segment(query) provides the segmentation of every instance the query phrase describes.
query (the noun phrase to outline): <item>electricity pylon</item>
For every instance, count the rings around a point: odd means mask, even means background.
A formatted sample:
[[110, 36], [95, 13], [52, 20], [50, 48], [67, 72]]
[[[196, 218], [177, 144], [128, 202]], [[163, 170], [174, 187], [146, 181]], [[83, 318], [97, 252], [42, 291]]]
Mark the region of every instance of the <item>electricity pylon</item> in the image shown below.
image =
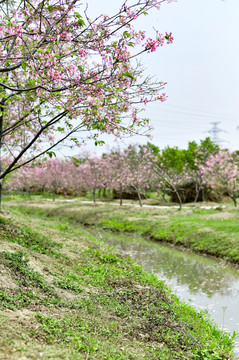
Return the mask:
[[225, 142], [225, 140], [219, 138], [218, 135], [221, 132], [225, 132], [226, 134], [226, 131], [222, 129], [218, 128], [218, 124], [220, 123], [219, 121], [215, 122], [211, 122], [209, 123], [213, 125], [211, 129], [206, 132], [210, 133], [212, 135], [211, 138], [212, 142], [218, 145], [223, 142]]

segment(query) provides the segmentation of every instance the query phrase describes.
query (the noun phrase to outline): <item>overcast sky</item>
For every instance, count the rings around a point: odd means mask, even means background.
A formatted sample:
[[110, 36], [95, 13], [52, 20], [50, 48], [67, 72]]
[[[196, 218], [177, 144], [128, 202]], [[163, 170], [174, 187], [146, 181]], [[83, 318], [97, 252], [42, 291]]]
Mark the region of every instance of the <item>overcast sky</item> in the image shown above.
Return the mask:
[[[148, 74], [155, 75], [158, 80], [163, 80], [167, 82], [165, 89], [169, 99], [164, 103], [159, 102], [148, 105], [148, 109], [143, 116], [150, 118], [154, 129], [152, 133], [153, 138], [152, 143], [162, 148], [168, 145], [183, 148], [187, 147], [188, 142], [194, 140], [198, 141], [210, 135], [207, 131], [212, 128], [212, 122], [219, 121], [218, 127], [226, 132], [218, 132], [218, 137], [224, 141], [222, 145], [233, 150], [239, 149], [239, 109], [239, 0], [179, 0], [170, 4], [163, 4], [160, 11], [153, 11], [136, 25], [151, 34], [155, 33], [152, 26], [161, 32], [167, 31], [173, 33], [174, 43], [159, 49], [156, 53], [146, 54], [141, 58]], [[88, 0], [89, 15], [110, 14], [122, 4], [122, 0]], [[124, 143], [146, 143], [147, 139], [140, 137], [133, 137], [124, 141]], [[108, 145], [114, 146], [113, 138], [104, 137]], [[89, 144], [88, 149], [94, 149]]]

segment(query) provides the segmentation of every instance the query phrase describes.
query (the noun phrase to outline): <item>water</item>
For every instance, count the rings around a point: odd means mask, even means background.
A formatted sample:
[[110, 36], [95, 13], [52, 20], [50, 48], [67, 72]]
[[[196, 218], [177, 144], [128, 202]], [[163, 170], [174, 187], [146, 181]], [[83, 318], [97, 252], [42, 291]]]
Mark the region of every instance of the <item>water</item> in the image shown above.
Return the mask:
[[[109, 245], [115, 247], [123, 253], [131, 256], [137, 263], [142, 265], [144, 269], [157, 276], [160, 280], [164, 280], [167, 286], [171, 288], [180, 298], [194, 306], [198, 310], [207, 310], [211, 318], [223, 329], [231, 333], [234, 331], [239, 333], [239, 269], [230, 266], [219, 260], [176, 249], [170, 246], [159, 244], [134, 237], [118, 235], [117, 236], [107, 232], [101, 232], [99, 236]], [[235, 342], [235, 353], [239, 356], [239, 340]]]

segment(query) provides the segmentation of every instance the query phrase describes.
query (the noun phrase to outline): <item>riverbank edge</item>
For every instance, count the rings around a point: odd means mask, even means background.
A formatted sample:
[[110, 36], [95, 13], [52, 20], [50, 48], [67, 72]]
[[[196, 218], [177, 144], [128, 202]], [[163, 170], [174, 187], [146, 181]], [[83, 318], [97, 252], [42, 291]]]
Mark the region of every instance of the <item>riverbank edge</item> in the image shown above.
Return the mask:
[[[130, 352], [136, 354], [131, 359], [202, 359], [235, 359], [232, 354], [232, 342], [231, 337], [220, 330], [190, 306], [182, 302], [168, 290], [166, 286], [154, 276], [148, 274], [126, 257], [120, 257], [102, 242], [88, 234], [83, 230], [52, 219], [43, 219], [30, 215], [21, 215], [15, 211], [7, 215], [1, 214], [1, 239], [3, 240], [1, 252], [1, 265], [10, 265], [17, 260], [17, 268], [14, 264], [15, 286], [21, 282], [22, 290], [29, 285], [27, 276], [30, 274], [31, 285], [37, 293], [38, 299], [42, 296], [42, 291], [50, 294], [51, 303], [37, 304], [34, 299], [34, 307], [26, 306], [15, 308], [10, 296], [13, 288], [9, 282], [4, 298], [6, 309], [1, 309], [1, 326], [7, 324], [7, 331], [0, 341], [0, 353], [8, 351], [5, 359], [16, 359], [24, 355], [31, 359], [36, 358], [37, 354], [43, 359], [49, 359], [53, 352], [60, 359], [86, 359], [86, 348], [88, 352], [87, 359], [99, 359], [104, 358], [103, 351], [115, 351], [115, 355], [107, 359], [129, 359]], [[66, 273], [61, 273], [58, 267], [58, 261], [68, 267], [71, 262], [69, 248], [74, 249], [73, 256], [75, 263], [75, 255], [79, 256], [78, 246], [82, 247], [82, 242], [87, 248], [83, 250], [87, 256], [86, 261], [88, 268], [107, 268], [107, 277], [101, 282], [93, 284], [88, 282], [87, 297], [94, 298], [94, 308], [91, 308], [91, 321], [89, 321], [89, 308], [68, 308], [61, 304], [59, 308], [51, 302], [55, 288], [49, 288], [46, 279], [46, 274], [50, 275], [52, 284], [57, 284], [59, 295], [59, 288], [71, 294], [78, 294], [84, 302], [84, 284], [73, 281], [66, 280]], [[102, 343], [102, 326], [104, 331], [105, 339], [101, 350], [89, 345], [89, 340], [81, 342], [81, 350], [75, 350], [75, 341], [68, 350], [61, 348], [65, 345], [65, 336], [69, 343], [69, 326], [79, 333], [80, 329], [75, 329], [72, 322], [68, 323], [69, 318], [76, 319], [77, 310], [81, 319], [86, 318], [87, 324], [80, 333], [82, 337], [92, 331], [91, 326], [99, 326], [94, 334], [100, 334]], [[125, 312], [125, 302], [131, 316], [117, 315], [109, 302], [114, 303], [115, 299]], [[114, 321], [106, 322], [101, 314], [112, 313]], [[51, 236], [56, 236], [63, 248], [56, 246], [56, 237], [52, 243]], [[167, 321], [158, 323], [160, 314], [167, 317]], [[96, 276], [93, 270], [87, 281], [91, 281]], [[67, 333], [62, 332], [62, 320]], [[116, 273], [120, 270], [121, 276], [117, 278]], [[156, 336], [161, 336], [161, 341], [156, 340]], [[20, 278], [16, 275], [20, 268]], [[170, 344], [175, 348], [169, 350]], [[99, 350], [103, 353], [97, 357]], [[45, 250], [41, 253], [42, 244]], [[27, 264], [34, 265], [32, 269]], [[87, 276], [84, 271], [84, 281]], [[49, 268], [48, 260], [52, 263]], [[49, 343], [49, 336], [53, 343]], [[97, 288], [97, 296], [94, 295]], [[27, 301], [25, 297], [23, 304]]]
[[[17, 202], [9, 203], [10, 207], [18, 208], [26, 212], [32, 212], [43, 215], [64, 219], [73, 223], [78, 223], [88, 226], [95, 226], [115, 232], [130, 233], [135, 233], [143, 237], [148, 240], [167, 243], [184, 249], [188, 249], [198, 254], [207, 255], [223, 260], [235, 266], [239, 266], [239, 239], [235, 240], [231, 231], [227, 233], [212, 231], [204, 224], [199, 228], [188, 229], [188, 224], [182, 221], [184, 217], [190, 221], [188, 214], [189, 210], [182, 210], [180, 213], [174, 210], [173, 214], [170, 209], [164, 210], [166, 214], [166, 219], [161, 219], [151, 220], [149, 216], [146, 216], [141, 212], [147, 210], [144, 208], [128, 208], [105, 205], [99, 205], [72, 203], [72, 204], [41, 202], [34, 205], [34, 201], [30, 202], [25, 202], [19, 201]], [[207, 211], [216, 214], [225, 210], [220, 207], [208, 210], [198, 209], [192, 209], [200, 221], [202, 217], [202, 213]], [[223, 223], [225, 227], [230, 219], [226, 218]], [[171, 220], [180, 216], [176, 224]], [[239, 224], [239, 210], [232, 209], [237, 212], [238, 222]]]

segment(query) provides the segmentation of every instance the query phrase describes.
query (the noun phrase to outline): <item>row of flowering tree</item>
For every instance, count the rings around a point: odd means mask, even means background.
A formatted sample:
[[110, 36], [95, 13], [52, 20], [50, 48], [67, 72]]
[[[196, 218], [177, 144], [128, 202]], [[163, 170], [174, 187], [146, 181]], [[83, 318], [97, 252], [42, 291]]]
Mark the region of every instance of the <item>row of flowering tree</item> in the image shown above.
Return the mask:
[[117, 149], [100, 157], [95, 155], [85, 154], [72, 159], [64, 160], [57, 158], [42, 161], [41, 163], [29, 164], [24, 167], [19, 169], [9, 180], [8, 185], [11, 189], [18, 190], [24, 190], [30, 193], [33, 189], [44, 190], [52, 193], [54, 200], [57, 190], [67, 194], [79, 194], [83, 191], [92, 191], [94, 203], [96, 200], [96, 191], [109, 189], [118, 192], [121, 206], [122, 205], [123, 193], [132, 190], [137, 194], [139, 201], [141, 207], [142, 205], [142, 196], [149, 190], [167, 191], [175, 194], [181, 209], [183, 201], [181, 193], [187, 184], [193, 184], [195, 187], [195, 197], [194, 201], [197, 201], [200, 190], [203, 194], [205, 189], [211, 188], [221, 185], [233, 201], [236, 207], [239, 188], [239, 157], [237, 153], [231, 153], [227, 150], [218, 150], [213, 153], [204, 152], [200, 150], [195, 152], [194, 165], [194, 169], [186, 163], [180, 172], [162, 163], [158, 163], [158, 157], [146, 146], [130, 146], [124, 150]]
[[102, 157], [85, 155], [83, 158], [76, 158], [68, 160], [56, 159], [58, 158], [46, 160], [40, 163], [30, 164], [26, 165], [18, 170], [8, 181], [8, 187], [13, 190], [22, 190], [26, 191], [30, 194], [31, 190], [45, 190], [51, 192], [54, 200], [56, 191], [60, 190], [66, 193], [71, 193], [80, 194], [82, 189], [93, 192], [93, 198], [95, 203], [96, 191], [100, 191], [103, 189], [111, 189], [120, 193], [120, 204], [122, 204], [123, 192], [128, 190], [129, 188], [134, 189], [138, 196], [140, 204], [142, 207], [141, 194], [151, 187], [156, 178], [152, 169], [152, 165], [153, 155], [144, 148], [138, 149], [135, 147], [130, 147], [123, 151], [118, 150], [106, 155]]

